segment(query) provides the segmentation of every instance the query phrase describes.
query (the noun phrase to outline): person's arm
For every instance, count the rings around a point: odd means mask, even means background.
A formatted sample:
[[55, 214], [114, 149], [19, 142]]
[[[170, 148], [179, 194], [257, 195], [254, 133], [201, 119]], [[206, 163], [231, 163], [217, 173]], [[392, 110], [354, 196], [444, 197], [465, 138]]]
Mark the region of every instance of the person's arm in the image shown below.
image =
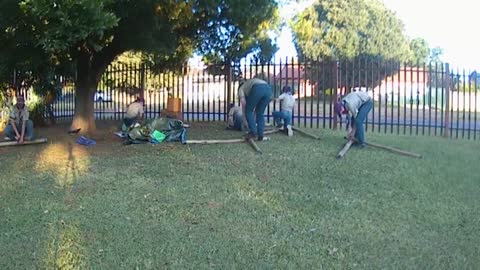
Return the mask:
[[144, 114], [143, 103], [142, 105], [139, 109], [137, 115], [137, 120], [142, 121], [144, 118]]
[[349, 128], [347, 134], [347, 138], [350, 140], [354, 138], [356, 130], [355, 120], [354, 118], [350, 118], [353, 120], [351, 120]]
[[352, 111], [354, 110], [347, 102], [346, 107], [346, 108], [348, 112], [347, 117], [351, 118], [350, 119], [350, 121], [347, 133], [347, 137], [349, 140], [353, 139], [356, 131], [356, 126], [355, 122], [356, 116], [354, 112]]
[[24, 140], [25, 131], [26, 127], [26, 124], [27, 120], [23, 120], [22, 122], [21, 133], [18, 143], [21, 144], [23, 144]]
[[246, 116], [246, 106], [247, 104], [244, 90], [245, 84], [244, 84], [238, 88], [238, 97], [240, 101], [240, 104], [242, 112], [242, 122], [244, 127], [248, 127], [248, 124]]
[[240, 98], [240, 102], [242, 110], [243, 125], [246, 126], [248, 126], [248, 124], [246, 116], [246, 100], [244, 96]]
[[10, 123], [15, 133], [15, 138], [18, 140], [20, 137], [20, 135], [15, 123], [15, 120], [14, 119], [10, 119]]
[[283, 100], [285, 98], [285, 94], [282, 94], [277, 98], [274, 100], [277, 101], [277, 102]]

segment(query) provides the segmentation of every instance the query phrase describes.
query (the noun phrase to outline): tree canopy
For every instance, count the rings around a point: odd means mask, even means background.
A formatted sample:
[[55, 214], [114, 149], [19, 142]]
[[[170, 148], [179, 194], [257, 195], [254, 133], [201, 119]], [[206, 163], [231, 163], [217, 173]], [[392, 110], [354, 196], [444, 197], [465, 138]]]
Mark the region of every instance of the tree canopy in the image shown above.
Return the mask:
[[183, 62], [195, 52], [207, 55], [213, 55], [225, 59], [240, 58], [251, 52], [261, 55], [261, 51], [267, 51], [272, 49], [268, 31], [275, 29], [278, 22], [277, 5], [274, 0], [211, 0], [207, 1], [149, 0], [25, 0], [21, 1], [7, 0], [0, 0], [0, 55], [3, 71], [21, 67], [28, 68], [49, 66], [55, 69], [74, 63], [77, 79], [75, 115], [72, 126], [81, 127], [88, 131], [95, 128], [93, 113], [93, 94], [104, 70], [114, 58], [125, 51], [137, 51], [148, 53], [157, 64], [165, 66]]
[[[404, 26], [400, 19], [391, 11], [386, 8], [383, 3], [377, 0], [316, 0], [312, 6], [306, 9], [295, 17], [291, 24], [295, 44], [300, 58], [314, 62], [319, 60], [329, 64], [323, 65], [326, 70], [321, 71], [331, 75], [323, 77], [330, 80], [336, 77], [348, 78], [348, 80], [340, 81], [338, 87], [349, 89], [354, 86], [373, 86], [381, 80], [383, 76], [396, 72], [397, 62], [409, 61], [413, 58], [408, 39], [404, 32]], [[334, 81], [317, 81], [319, 71], [313, 68], [307, 71], [307, 75], [312, 82], [322, 86], [319, 90], [334, 87]], [[352, 66], [368, 68], [371, 72], [354, 72]], [[339, 61], [337, 71], [330, 64], [334, 64]], [[339, 72], [337, 76], [333, 76], [332, 72]]]
[[344, 60], [369, 55], [380, 56], [386, 59], [406, 60], [410, 57], [408, 40], [404, 33], [404, 28], [402, 22], [378, 0], [322, 0], [315, 3], [297, 16], [292, 23], [295, 44], [301, 56], [311, 59], [335, 59]]
[[425, 39], [421, 38], [416, 38], [410, 41], [410, 49], [412, 53], [412, 57], [411, 61], [414, 65], [415, 64], [417, 63], [422, 64], [428, 61], [429, 59], [430, 51], [429, 46]]

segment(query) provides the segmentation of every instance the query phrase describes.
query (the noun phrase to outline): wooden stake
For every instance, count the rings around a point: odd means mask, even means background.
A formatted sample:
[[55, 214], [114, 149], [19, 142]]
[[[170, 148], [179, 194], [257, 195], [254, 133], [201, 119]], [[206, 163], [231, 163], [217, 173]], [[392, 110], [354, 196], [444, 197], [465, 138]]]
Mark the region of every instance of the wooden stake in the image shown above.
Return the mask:
[[317, 136], [302, 130], [292, 126], [292, 129], [308, 137], [310, 137], [317, 140], [320, 140], [320, 137]]
[[262, 151], [261, 150], [253, 139], [251, 139], [251, 138], [247, 140], [249, 143], [254, 149], [257, 153], [258, 154], [262, 154]]
[[342, 149], [337, 155], [336, 157], [337, 159], [341, 159], [347, 152], [350, 148], [353, 143], [353, 140], [349, 140]]
[[40, 138], [32, 141], [24, 141], [24, 143], [22, 144], [18, 144], [18, 141], [8, 141], [0, 142], [0, 147], [7, 146], [17, 146], [26, 145], [35, 144], [46, 143], [47, 141], [47, 139], [45, 138]]

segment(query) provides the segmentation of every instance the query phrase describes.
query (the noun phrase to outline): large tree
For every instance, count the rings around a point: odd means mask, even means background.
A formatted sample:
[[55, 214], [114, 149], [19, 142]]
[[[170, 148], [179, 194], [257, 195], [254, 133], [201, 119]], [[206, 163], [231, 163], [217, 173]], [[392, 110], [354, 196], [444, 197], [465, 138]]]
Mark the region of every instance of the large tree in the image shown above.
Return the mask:
[[0, 0], [0, 32], [5, 33], [0, 39], [2, 55], [10, 68], [18, 63], [40, 63], [54, 67], [58, 67], [70, 63], [75, 63], [76, 85], [76, 105], [72, 128], [81, 128], [86, 132], [95, 130], [93, 96], [97, 85], [107, 66], [120, 54], [127, 51], [139, 51], [151, 54], [156, 61], [164, 65], [182, 63], [196, 51], [205, 54], [228, 55], [244, 55], [250, 52], [258, 52], [264, 43], [255, 41], [258, 39], [265, 41], [265, 32], [273, 26], [272, 19], [276, 13], [277, 5], [274, 0], [211, 0], [207, 1], [149, 0], [27, 0], [20, 1], [8, 0]]
[[[338, 60], [340, 61], [339, 73], [353, 79], [345, 81], [346, 87], [351, 87], [351, 81], [355, 81], [359, 84], [369, 81], [371, 85], [379, 81], [380, 77], [395, 71], [395, 64], [383, 64], [394, 62], [406, 61], [412, 58], [408, 40], [404, 33], [404, 26], [400, 20], [393, 12], [389, 10], [379, 0], [317, 0], [313, 5], [296, 16], [291, 25], [294, 36], [294, 43], [301, 58], [314, 62], [319, 61], [334, 63]], [[372, 71], [367, 73], [353, 72], [351, 66], [360, 65], [371, 67]], [[332, 82], [319, 82], [325, 89], [333, 86]], [[318, 70], [313, 70], [309, 73], [312, 81], [316, 81], [314, 74], [318, 74]], [[328, 65], [327, 74], [334, 70]], [[372, 74], [378, 78], [366, 78]], [[331, 74], [324, 78], [334, 78]]]

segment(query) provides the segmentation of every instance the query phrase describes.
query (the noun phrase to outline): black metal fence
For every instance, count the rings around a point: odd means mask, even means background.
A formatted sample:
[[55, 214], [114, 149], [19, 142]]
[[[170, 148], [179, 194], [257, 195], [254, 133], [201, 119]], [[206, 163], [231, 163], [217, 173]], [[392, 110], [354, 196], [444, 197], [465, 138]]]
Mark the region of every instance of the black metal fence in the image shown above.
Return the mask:
[[[256, 76], [264, 79], [272, 85], [274, 96], [277, 97], [285, 84], [294, 87], [297, 102], [294, 111], [294, 124], [301, 127], [320, 128], [332, 128], [343, 127], [343, 120], [334, 113], [334, 104], [341, 96], [351, 91], [366, 91], [374, 100], [374, 107], [368, 117], [366, 129], [371, 132], [418, 135], [435, 135], [459, 138], [476, 139], [480, 134], [478, 85], [480, 77], [477, 73], [450, 69], [448, 64], [437, 64], [408, 65], [391, 62], [369, 61], [343, 62], [302, 62], [287, 60], [265, 64], [253, 63], [243, 63], [227, 66], [200, 66], [190, 65], [182, 67], [175, 71], [159, 73], [149, 67], [138, 65], [110, 65], [104, 74], [94, 98], [96, 119], [122, 119], [129, 103], [133, 101], [136, 95], [142, 95], [145, 100], [146, 115], [150, 118], [158, 116], [162, 110], [166, 108], [168, 97], [181, 98], [183, 118], [185, 122], [208, 121], [225, 121], [228, 103], [238, 103], [237, 90], [240, 78], [250, 78]], [[66, 83], [61, 94], [53, 105], [54, 115], [58, 118], [72, 117], [74, 112], [74, 85]], [[273, 101], [266, 110], [266, 117], [270, 122], [272, 111], [279, 109], [279, 104]]]

